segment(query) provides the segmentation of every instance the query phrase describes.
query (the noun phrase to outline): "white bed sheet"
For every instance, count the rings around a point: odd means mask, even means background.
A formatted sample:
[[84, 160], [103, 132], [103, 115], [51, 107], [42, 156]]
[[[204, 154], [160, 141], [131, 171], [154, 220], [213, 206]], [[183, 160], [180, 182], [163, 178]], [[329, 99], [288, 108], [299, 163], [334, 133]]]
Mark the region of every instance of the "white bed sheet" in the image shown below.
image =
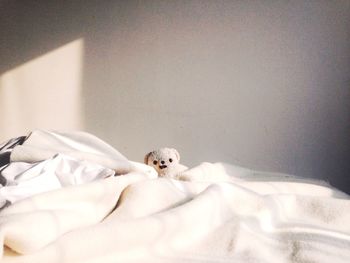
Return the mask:
[[[130, 162], [130, 169], [121, 176], [113, 176], [79, 185], [70, 186], [34, 195], [17, 202], [0, 212], [0, 240], [3, 250], [1, 262], [42, 263], [99, 262], [260, 262], [278, 263], [289, 262], [350, 262], [350, 201], [349, 196], [321, 182], [278, 174], [262, 173], [222, 163], [204, 163], [187, 171], [180, 176], [181, 180], [157, 178], [153, 170], [142, 164]], [[118, 161], [117, 157], [111, 151], [106, 157]], [[110, 169], [118, 168], [105, 165]], [[97, 159], [101, 161], [101, 155]], [[88, 161], [93, 162], [92, 157]]]

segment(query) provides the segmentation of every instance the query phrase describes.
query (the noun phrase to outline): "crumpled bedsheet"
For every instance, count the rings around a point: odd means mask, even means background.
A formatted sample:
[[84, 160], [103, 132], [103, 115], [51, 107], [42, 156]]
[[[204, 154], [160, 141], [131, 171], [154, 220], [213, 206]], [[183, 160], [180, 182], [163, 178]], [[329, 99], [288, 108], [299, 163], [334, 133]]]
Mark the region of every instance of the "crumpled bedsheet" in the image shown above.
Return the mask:
[[0, 168], [0, 210], [20, 200], [36, 194], [72, 185], [82, 184], [102, 178], [138, 170], [137, 167], [119, 152], [109, 145], [95, 136], [82, 132], [75, 132], [67, 133], [54, 131], [36, 130], [27, 135], [12, 139], [0, 145], [0, 153], [3, 162]]
[[[254, 171], [236, 166], [222, 163], [203, 163], [184, 172], [178, 179], [159, 178], [149, 166], [130, 161], [131, 169], [119, 176], [110, 176], [33, 195], [15, 202], [0, 212], [0, 235], [2, 262], [51, 263], [86, 262], [90, 263], [141, 262], [265, 262], [273, 263], [294, 262], [350, 262], [350, 200], [348, 195], [322, 182], [287, 175]], [[117, 157], [111, 152], [107, 159], [111, 160]], [[107, 169], [116, 169], [106, 165]], [[93, 158], [89, 158], [89, 162], [93, 162]]]
[[6, 181], [5, 185], [0, 188], [0, 210], [5, 207], [11, 204], [36, 194], [53, 190], [72, 185], [78, 185], [109, 177], [115, 175], [115, 171], [97, 164], [82, 160], [78, 160], [62, 154], [58, 154], [47, 160], [35, 163], [17, 162], [11, 163], [1, 171], [2, 181]]

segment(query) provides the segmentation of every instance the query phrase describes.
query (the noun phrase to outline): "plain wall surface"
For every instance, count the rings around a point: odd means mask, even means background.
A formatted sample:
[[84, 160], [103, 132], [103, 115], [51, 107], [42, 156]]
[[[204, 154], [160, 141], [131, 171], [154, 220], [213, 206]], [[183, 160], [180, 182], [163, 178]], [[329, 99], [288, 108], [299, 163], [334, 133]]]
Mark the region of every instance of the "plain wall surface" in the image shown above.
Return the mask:
[[[156, 1], [73, 1], [66, 3], [59, 1], [35, 1], [35, 4], [22, 1], [0, 1], [1, 32], [0, 37], [0, 75], [12, 70], [24, 63], [78, 39], [84, 42], [81, 87], [81, 119], [78, 126], [62, 127], [66, 129], [81, 129], [94, 134], [108, 142], [131, 160], [141, 161], [148, 151], [165, 146], [175, 147], [179, 150], [184, 164], [192, 166], [204, 161], [223, 161], [255, 169], [289, 173], [303, 176], [323, 179], [350, 193], [350, 1]], [[6, 139], [0, 130], [1, 139]], [[40, 129], [40, 122], [34, 125]], [[53, 103], [52, 107], [62, 107]], [[28, 129], [34, 128], [28, 124]]]

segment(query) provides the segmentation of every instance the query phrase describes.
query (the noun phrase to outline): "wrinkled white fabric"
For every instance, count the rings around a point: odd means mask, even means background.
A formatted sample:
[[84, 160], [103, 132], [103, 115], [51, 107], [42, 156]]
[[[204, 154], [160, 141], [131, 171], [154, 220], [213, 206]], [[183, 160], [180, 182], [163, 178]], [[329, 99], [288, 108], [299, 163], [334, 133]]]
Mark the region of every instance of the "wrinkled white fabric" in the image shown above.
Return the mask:
[[[278, 174], [260, 173], [230, 165], [205, 163], [186, 172], [182, 176], [186, 181], [152, 177], [142, 172], [133, 173], [117, 177], [112, 177], [83, 185], [64, 188], [30, 197], [7, 208], [0, 213], [0, 237], [6, 247], [2, 262], [50, 263], [145, 262], [251, 262], [287, 263], [292, 262], [344, 263], [350, 260], [350, 201], [349, 196], [323, 183]], [[116, 203], [116, 209], [110, 213]]]
[[115, 170], [119, 175], [133, 170], [133, 167], [127, 159], [121, 153], [100, 139], [88, 133], [82, 132], [72, 132], [68, 133], [56, 131], [36, 130], [30, 133], [24, 143], [15, 147], [14, 148], [11, 153], [11, 162], [33, 162], [42, 161], [51, 158], [58, 153], [65, 154], [80, 160], [84, 160], [93, 162]]
[[[121, 192], [128, 184], [146, 179], [148, 176], [144, 174], [135, 174], [131, 173], [122, 177], [112, 177], [77, 186], [63, 188], [59, 190], [47, 192], [25, 199], [14, 204], [3, 210], [0, 215], [0, 239], [2, 244], [1, 249], [5, 245], [15, 251], [22, 253], [31, 253], [39, 250], [57, 239], [64, 234], [71, 230], [80, 228], [100, 222], [105, 217], [111, 212], [115, 205]], [[46, 258], [46, 262], [53, 262], [58, 259], [53, 258]], [[19, 259], [18, 257], [19, 262], [26, 262]]]
[[61, 154], [54, 155], [54, 157], [44, 161], [32, 164], [20, 162], [13, 162], [2, 171], [2, 176], [7, 180], [6, 185], [0, 188], [0, 202], [3, 203], [7, 200], [11, 203], [13, 203], [36, 194], [53, 190], [72, 185], [77, 185], [82, 184], [96, 180], [106, 178], [115, 174], [114, 170], [92, 163], [85, 161], [80, 161], [68, 156]]

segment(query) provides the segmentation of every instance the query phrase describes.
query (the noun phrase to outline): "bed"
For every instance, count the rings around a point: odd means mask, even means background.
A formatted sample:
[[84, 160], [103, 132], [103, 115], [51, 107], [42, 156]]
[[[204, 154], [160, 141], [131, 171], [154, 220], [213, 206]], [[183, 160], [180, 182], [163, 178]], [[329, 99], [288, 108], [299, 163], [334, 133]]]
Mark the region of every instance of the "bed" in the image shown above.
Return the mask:
[[282, 174], [255, 171], [229, 164], [205, 162], [186, 171], [181, 176], [181, 180], [158, 177], [154, 169], [141, 163], [130, 161], [114, 148], [93, 135], [82, 132], [60, 132], [37, 130], [24, 137], [13, 138], [0, 146], [0, 159], [2, 163], [0, 170], [0, 222], [1, 262], [50, 263], [86, 262], [90, 263], [143, 262], [266, 262], [270, 263], [297, 262], [350, 262], [350, 200], [348, 195], [320, 181]]

